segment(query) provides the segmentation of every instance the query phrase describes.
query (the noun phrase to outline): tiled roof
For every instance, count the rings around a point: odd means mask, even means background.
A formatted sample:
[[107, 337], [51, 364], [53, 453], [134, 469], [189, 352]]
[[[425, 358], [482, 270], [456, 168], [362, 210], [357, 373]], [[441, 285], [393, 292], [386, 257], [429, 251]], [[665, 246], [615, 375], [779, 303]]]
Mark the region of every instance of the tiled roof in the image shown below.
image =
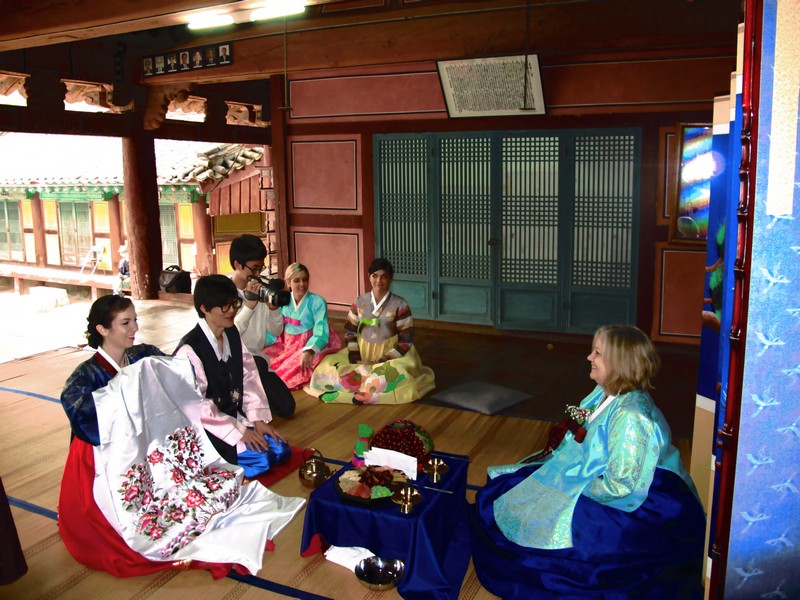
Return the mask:
[[[225, 178], [233, 171], [241, 169], [261, 159], [264, 154], [264, 147], [246, 147], [240, 144], [222, 144], [197, 153], [193, 160], [184, 160], [173, 164], [171, 168], [173, 175], [164, 177], [165, 183], [178, 182], [178, 183], [191, 182], [202, 183], [209, 180], [217, 181]], [[158, 175], [161, 179], [161, 171]]]
[[[122, 147], [121, 138], [86, 136], [72, 136], [48, 134], [0, 133], [0, 187], [36, 187], [115, 186], [120, 188], [123, 184]], [[209, 179], [220, 180], [232, 172], [259, 160], [264, 154], [264, 147], [245, 147], [239, 144], [225, 144], [205, 142], [193, 142], [156, 139], [155, 144], [158, 185], [181, 184], [198, 184]]]

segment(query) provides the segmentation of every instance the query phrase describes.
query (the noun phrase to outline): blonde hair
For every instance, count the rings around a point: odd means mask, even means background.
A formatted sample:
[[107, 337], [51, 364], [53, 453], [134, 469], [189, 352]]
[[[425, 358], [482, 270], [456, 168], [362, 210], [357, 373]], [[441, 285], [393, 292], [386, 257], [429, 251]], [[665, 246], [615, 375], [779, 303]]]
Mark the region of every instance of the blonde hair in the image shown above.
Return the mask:
[[286, 267], [284, 278], [287, 283], [298, 273], [303, 272], [310, 276], [309, 272], [306, 266], [299, 262], [295, 262]]
[[604, 356], [609, 373], [609, 377], [604, 383], [603, 387], [609, 394], [619, 394], [635, 390], [647, 391], [653, 388], [651, 381], [657, 373], [660, 367], [660, 360], [656, 348], [646, 334], [636, 327], [628, 325], [608, 325], [599, 328], [594, 335], [593, 345], [598, 339], [602, 339]]

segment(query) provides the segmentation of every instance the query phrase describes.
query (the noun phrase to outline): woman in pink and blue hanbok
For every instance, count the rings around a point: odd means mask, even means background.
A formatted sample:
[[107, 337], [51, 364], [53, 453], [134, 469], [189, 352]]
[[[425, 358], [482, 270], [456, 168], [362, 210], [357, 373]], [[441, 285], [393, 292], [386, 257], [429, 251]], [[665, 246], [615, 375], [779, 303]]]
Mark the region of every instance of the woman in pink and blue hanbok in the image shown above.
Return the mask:
[[288, 266], [285, 272], [285, 279], [290, 291], [290, 304], [279, 308], [270, 306], [270, 310], [279, 310], [283, 319], [283, 330], [277, 337], [270, 340], [271, 335], [267, 331], [268, 344], [261, 352], [269, 358], [270, 368], [280, 377], [289, 389], [299, 389], [309, 381], [314, 370], [324, 357], [342, 349], [342, 341], [336, 332], [331, 329], [328, 318], [327, 303], [323, 297], [309, 291], [309, 271], [303, 264], [296, 262]]

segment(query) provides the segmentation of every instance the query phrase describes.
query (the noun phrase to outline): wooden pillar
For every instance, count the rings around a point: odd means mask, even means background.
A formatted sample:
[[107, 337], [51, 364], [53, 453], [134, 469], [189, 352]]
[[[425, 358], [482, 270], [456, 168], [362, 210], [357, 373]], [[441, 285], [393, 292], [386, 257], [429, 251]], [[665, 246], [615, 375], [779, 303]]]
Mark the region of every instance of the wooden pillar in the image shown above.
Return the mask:
[[109, 232], [112, 260], [112, 272], [117, 273], [120, 257], [117, 251], [120, 246], [124, 243], [124, 232], [122, 228], [122, 221], [120, 207], [119, 194], [114, 193], [107, 202], [109, 215]]
[[46, 232], [43, 207], [39, 192], [33, 192], [30, 199], [33, 227], [35, 262], [36, 267], [45, 267], [47, 262], [46, 249]]
[[162, 269], [162, 253], [154, 138], [151, 131], [137, 131], [132, 136], [122, 138], [123, 164], [123, 174], [126, 198], [125, 205], [125, 214], [129, 242], [129, 256], [131, 271], [131, 292], [134, 299], [153, 299], [158, 297], [159, 288], [158, 279]]
[[227, 104], [222, 97], [212, 94], [207, 94], [205, 106], [205, 124], [221, 128], [226, 125], [228, 108]]
[[275, 223], [277, 264], [279, 274], [284, 272], [289, 263], [287, 210], [288, 202], [287, 184], [288, 180], [288, 165], [286, 135], [286, 119], [287, 107], [283, 107], [284, 86], [289, 84], [282, 75], [271, 75], [270, 80], [270, 88], [271, 108], [270, 112], [271, 128], [271, 154], [270, 158], [273, 169], [273, 183], [275, 194]]
[[65, 109], [64, 103], [68, 87], [61, 80], [61, 75], [55, 71], [35, 69], [31, 69], [30, 76], [26, 78], [23, 85], [26, 95], [27, 110], [32, 114], [36, 114], [36, 124], [44, 130], [63, 128]]
[[207, 207], [206, 195], [200, 195], [198, 202], [192, 203], [193, 230], [194, 230], [196, 249], [196, 268], [200, 275], [214, 274], [217, 272], [213, 250], [213, 243], [211, 229], [211, 218], [208, 214]]

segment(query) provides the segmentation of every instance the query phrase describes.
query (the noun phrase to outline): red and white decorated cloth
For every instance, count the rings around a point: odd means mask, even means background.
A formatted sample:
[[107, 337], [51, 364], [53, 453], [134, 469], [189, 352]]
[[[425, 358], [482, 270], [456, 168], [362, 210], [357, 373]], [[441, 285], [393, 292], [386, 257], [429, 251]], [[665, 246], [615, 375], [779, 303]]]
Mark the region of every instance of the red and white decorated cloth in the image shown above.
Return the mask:
[[255, 574], [261, 567], [265, 546], [298, 512], [306, 500], [275, 494], [257, 482], [243, 483], [242, 470], [222, 460], [205, 435], [199, 418], [200, 398], [189, 359], [177, 357], [149, 357], [124, 369], [108, 385], [94, 394], [101, 442], [94, 450], [95, 476], [94, 499], [104, 516], [131, 549], [151, 561], [192, 561], [239, 564]]

